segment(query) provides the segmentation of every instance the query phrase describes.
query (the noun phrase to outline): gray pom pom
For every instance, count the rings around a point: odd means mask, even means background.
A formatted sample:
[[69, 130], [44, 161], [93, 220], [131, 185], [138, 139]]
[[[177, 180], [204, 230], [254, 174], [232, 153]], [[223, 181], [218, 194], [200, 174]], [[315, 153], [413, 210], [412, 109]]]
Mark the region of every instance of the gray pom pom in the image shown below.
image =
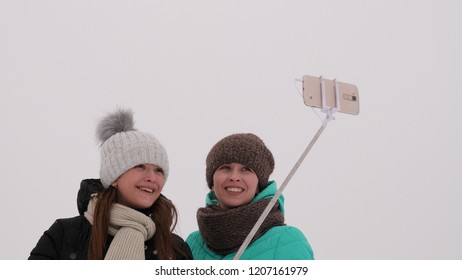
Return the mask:
[[136, 130], [134, 127], [133, 112], [130, 110], [119, 109], [114, 112], [109, 114], [100, 120], [97, 127], [96, 132], [97, 139], [103, 144], [104, 142], [112, 136], [117, 133]]

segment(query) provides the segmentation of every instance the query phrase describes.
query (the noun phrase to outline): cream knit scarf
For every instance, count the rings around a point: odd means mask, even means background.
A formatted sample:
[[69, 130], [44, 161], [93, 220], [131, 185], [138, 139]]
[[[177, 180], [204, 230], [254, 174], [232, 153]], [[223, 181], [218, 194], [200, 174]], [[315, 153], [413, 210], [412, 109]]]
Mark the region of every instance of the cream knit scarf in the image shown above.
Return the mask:
[[[151, 218], [140, 212], [129, 207], [116, 203], [114, 203], [111, 209], [108, 233], [114, 237], [105, 256], [105, 259], [112, 260], [145, 260], [144, 241], [153, 237], [156, 229], [155, 224]], [[94, 197], [90, 200], [87, 211], [83, 214], [89, 222], [93, 225], [93, 217], [97, 198]]]

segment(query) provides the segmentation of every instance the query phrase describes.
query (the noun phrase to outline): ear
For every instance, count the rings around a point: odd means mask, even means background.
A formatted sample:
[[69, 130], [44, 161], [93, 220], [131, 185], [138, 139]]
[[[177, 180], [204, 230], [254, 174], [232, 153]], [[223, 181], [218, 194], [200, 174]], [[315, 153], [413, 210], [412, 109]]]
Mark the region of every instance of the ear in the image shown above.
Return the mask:
[[118, 185], [117, 179], [116, 181], [115, 181], [110, 185], [113, 187], [117, 189]]

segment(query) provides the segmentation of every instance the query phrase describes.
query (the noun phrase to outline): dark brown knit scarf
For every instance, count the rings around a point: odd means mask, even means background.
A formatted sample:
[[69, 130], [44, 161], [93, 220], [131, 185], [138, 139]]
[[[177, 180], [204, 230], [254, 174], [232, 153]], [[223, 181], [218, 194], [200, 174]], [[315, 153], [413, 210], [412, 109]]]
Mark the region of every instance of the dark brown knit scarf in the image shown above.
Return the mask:
[[[210, 249], [221, 255], [225, 255], [237, 251], [270, 201], [270, 199], [264, 199], [253, 203], [239, 207], [227, 210], [221, 208], [217, 205], [210, 205], [204, 208], [199, 208], [197, 215], [199, 230], [204, 240]], [[262, 235], [272, 227], [284, 224], [284, 217], [282, 213], [278, 208], [279, 203], [276, 203], [254, 236], [252, 242]]]

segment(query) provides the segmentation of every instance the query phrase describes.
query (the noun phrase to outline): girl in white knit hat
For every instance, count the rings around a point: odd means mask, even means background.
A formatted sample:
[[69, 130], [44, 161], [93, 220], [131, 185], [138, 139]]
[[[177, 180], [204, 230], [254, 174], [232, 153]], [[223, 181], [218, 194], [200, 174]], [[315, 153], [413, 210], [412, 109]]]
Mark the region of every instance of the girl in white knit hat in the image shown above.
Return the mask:
[[83, 215], [65, 219], [59, 219], [44, 233], [31, 253], [29, 259], [188, 259], [192, 258], [188, 245], [177, 235], [172, 232], [176, 224], [177, 214], [175, 207], [171, 201], [161, 194], [169, 172], [169, 167], [167, 153], [159, 141], [151, 134], [138, 131], [134, 128], [133, 113], [128, 110], [119, 110], [102, 118], [97, 128], [97, 135], [101, 145], [100, 179], [95, 182], [101, 191], [91, 197], [83, 210]]

